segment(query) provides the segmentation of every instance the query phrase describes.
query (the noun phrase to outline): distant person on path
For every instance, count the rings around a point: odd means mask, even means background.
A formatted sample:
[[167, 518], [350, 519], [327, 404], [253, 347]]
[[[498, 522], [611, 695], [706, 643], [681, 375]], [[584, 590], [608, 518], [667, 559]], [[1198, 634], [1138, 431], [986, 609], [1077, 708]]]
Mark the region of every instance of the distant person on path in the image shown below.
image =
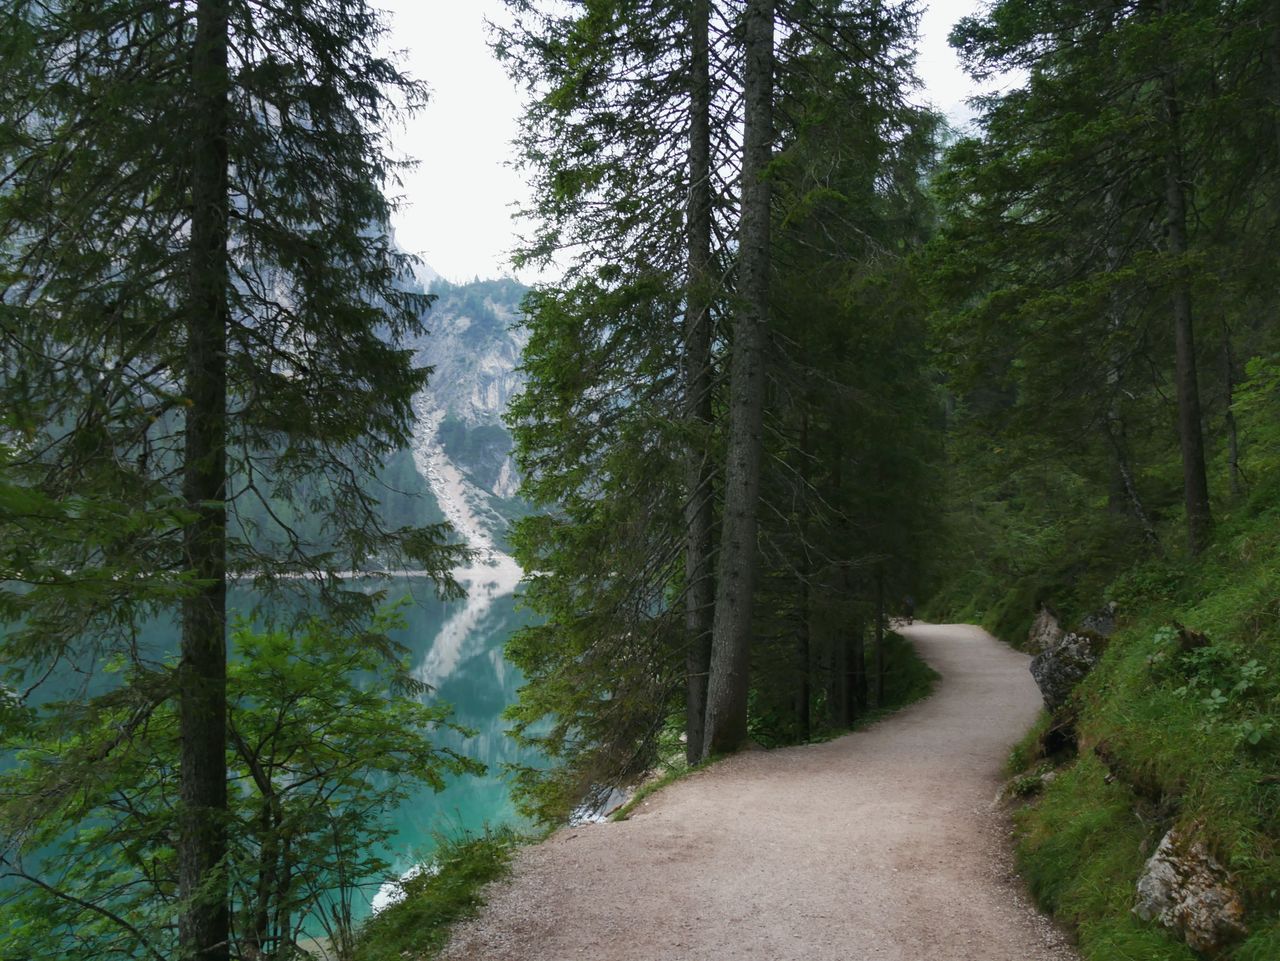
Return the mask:
[[912, 595], [906, 595], [903, 600], [903, 614], [906, 624], [909, 625], [913, 624], [915, 603]]

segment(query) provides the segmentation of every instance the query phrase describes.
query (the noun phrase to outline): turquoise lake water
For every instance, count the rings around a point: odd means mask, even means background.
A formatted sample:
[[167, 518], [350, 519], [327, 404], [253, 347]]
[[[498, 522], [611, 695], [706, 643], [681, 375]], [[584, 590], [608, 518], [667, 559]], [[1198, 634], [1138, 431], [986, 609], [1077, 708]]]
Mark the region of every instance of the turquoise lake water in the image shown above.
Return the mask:
[[[439, 836], [481, 831], [487, 825], [520, 824], [503, 771], [506, 764], [537, 764], [538, 753], [521, 747], [505, 734], [504, 709], [514, 701], [522, 679], [517, 669], [504, 660], [503, 647], [512, 633], [532, 619], [511, 593], [504, 593], [496, 584], [472, 583], [468, 599], [446, 603], [437, 600], [429, 580], [407, 577], [378, 582], [391, 602], [407, 596], [412, 602], [401, 610], [407, 626], [391, 635], [409, 650], [414, 673], [434, 689], [423, 697], [431, 703], [442, 701], [454, 707], [453, 721], [475, 733], [470, 738], [449, 730], [435, 733], [433, 741], [484, 763], [487, 775], [452, 778], [441, 793], [425, 789], [408, 797], [391, 816], [394, 838], [384, 855], [396, 878], [415, 865], [429, 861]], [[142, 646], [158, 654], [177, 646], [175, 629], [155, 622], [143, 629]], [[236, 587], [228, 595], [229, 614], [248, 613], [254, 605], [254, 596], [247, 588]], [[378, 879], [371, 879], [354, 906], [357, 918], [368, 915], [370, 902], [378, 889]]]
[[469, 600], [444, 604], [435, 599], [428, 584], [417, 582], [411, 585], [414, 604], [405, 610], [410, 624], [395, 638], [411, 649], [416, 673], [435, 687], [434, 696], [452, 705], [456, 722], [476, 733], [470, 738], [451, 733], [438, 736], [436, 740], [486, 764], [488, 775], [454, 778], [443, 792], [424, 791], [407, 799], [394, 816], [397, 834], [390, 859], [397, 874], [429, 858], [437, 833], [455, 834], [494, 825], [516, 823], [518, 819], [503, 772], [504, 764], [537, 764], [539, 754], [520, 747], [505, 734], [504, 708], [514, 701], [522, 679], [517, 669], [505, 660], [502, 653], [507, 638], [532, 618], [510, 594], [485, 598], [482, 588], [473, 588]]

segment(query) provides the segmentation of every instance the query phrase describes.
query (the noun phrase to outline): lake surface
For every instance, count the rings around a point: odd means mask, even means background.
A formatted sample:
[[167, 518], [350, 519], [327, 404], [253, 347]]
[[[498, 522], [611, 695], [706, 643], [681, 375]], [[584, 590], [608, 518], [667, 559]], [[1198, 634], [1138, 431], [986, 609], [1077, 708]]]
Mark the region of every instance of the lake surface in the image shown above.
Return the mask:
[[[433, 697], [453, 705], [455, 722], [475, 732], [471, 738], [451, 732], [439, 734], [435, 740], [485, 764], [489, 773], [483, 777], [467, 776], [452, 779], [443, 792], [425, 790], [406, 799], [394, 815], [396, 838], [389, 859], [397, 875], [429, 859], [439, 833], [451, 835], [519, 821], [503, 771], [506, 764], [538, 764], [539, 752], [518, 746], [505, 732], [507, 724], [500, 715], [513, 700], [522, 681], [519, 671], [503, 658], [503, 648], [510, 635], [532, 619], [508, 589], [507, 577], [492, 581], [477, 577], [470, 580], [468, 600], [446, 604], [437, 601], [428, 582], [407, 579], [404, 586], [415, 602], [405, 610], [409, 626], [393, 636], [412, 651], [415, 675], [434, 686]], [[389, 593], [394, 598], [399, 592], [394, 584]]]
[[[469, 594], [466, 599], [447, 603], [439, 601], [429, 580], [419, 577], [400, 577], [375, 582], [391, 603], [407, 596], [412, 602], [399, 610], [407, 625], [391, 635], [409, 651], [414, 675], [433, 687], [423, 698], [429, 703], [446, 702], [454, 708], [453, 721], [475, 733], [469, 737], [450, 731], [435, 732], [432, 740], [486, 765], [487, 775], [451, 778], [441, 793], [425, 789], [409, 796], [391, 816], [394, 837], [387, 852], [382, 852], [396, 877], [429, 860], [439, 837], [483, 830], [486, 825], [521, 824], [503, 771], [507, 764], [538, 764], [540, 753], [517, 745], [505, 732], [504, 709], [513, 702], [523, 678], [503, 657], [503, 648], [512, 633], [532, 620], [532, 614], [521, 609], [514, 592], [521, 575], [513, 560], [501, 554], [492, 554], [474, 567], [454, 572]], [[176, 648], [176, 627], [171, 623], [153, 622], [142, 629], [142, 646], [158, 656]], [[229, 615], [250, 614], [257, 599], [250, 588], [234, 585], [228, 596]], [[381, 879], [367, 885], [354, 907], [357, 919], [367, 916]], [[70, 693], [54, 680], [45, 696]], [[77, 678], [67, 678], [70, 688], [80, 687]], [[390, 889], [384, 886], [379, 902], [385, 899]], [[101, 683], [101, 679], [90, 683], [90, 690]]]

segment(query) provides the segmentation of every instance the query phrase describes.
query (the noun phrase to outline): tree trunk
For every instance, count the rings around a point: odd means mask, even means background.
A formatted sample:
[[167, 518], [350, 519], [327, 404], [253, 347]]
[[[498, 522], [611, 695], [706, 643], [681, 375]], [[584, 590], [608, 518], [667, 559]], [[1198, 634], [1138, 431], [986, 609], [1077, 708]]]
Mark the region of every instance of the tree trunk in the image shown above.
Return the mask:
[[885, 616], [885, 599], [884, 572], [882, 568], [877, 571], [877, 601], [874, 656], [875, 662], [875, 701], [877, 709], [882, 708], [884, 704], [885, 670], [885, 649], [884, 638]]
[[796, 690], [796, 719], [799, 739], [803, 742], [808, 741], [811, 735], [811, 673], [810, 594], [808, 565], [806, 560], [801, 573], [797, 633], [796, 658], [797, 683]]
[[[1175, 334], [1178, 423], [1183, 467], [1185, 507], [1189, 549], [1197, 555], [1207, 546], [1212, 526], [1203, 447], [1200, 403], [1198, 389], [1190, 282], [1185, 263], [1178, 266], [1172, 299]], [[1188, 249], [1183, 161], [1181, 149], [1181, 123], [1175, 78], [1167, 71], [1162, 81], [1167, 126], [1164, 170], [1169, 254], [1176, 259], [1184, 258]]]
[[796, 720], [800, 741], [808, 741], [811, 734], [810, 704], [811, 700], [811, 676], [810, 672], [811, 644], [810, 624], [811, 618], [811, 591], [810, 582], [813, 574], [809, 551], [809, 492], [810, 488], [809, 467], [811, 462], [809, 445], [808, 414], [806, 409], [801, 415], [799, 444], [800, 456], [798, 468], [800, 496], [798, 500], [800, 537], [798, 574], [799, 586], [796, 661], [797, 682], [796, 689]]
[[1224, 425], [1227, 437], [1230, 493], [1233, 499], [1238, 498], [1242, 492], [1242, 486], [1239, 465], [1239, 448], [1237, 428], [1233, 410], [1234, 392], [1234, 358], [1231, 340], [1231, 331], [1225, 321], [1222, 325], [1222, 356], [1225, 405]]
[[846, 673], [847, 683], [846, 699], [850, 723], [866, 713], [868, 693], [864, 633], [864, 624], [858, 620], [849, 629], [848, 640], [847, 669]]
[[[1277, 150], [1277, 156], [1280, 157], [1280, 5], [1272, 4], [1271, 9], [1272, 18], [1270, 42], [1268, 46], [1268, 57], [1271, 68], [1271, 85], [1273, 101], [1272, 107], [1273, 127]], [[1275, 202], [1280, 203], [1280, 195], [1278, 195]]]
[[687, 218], [687, 276], [684, 339], [685, 412], [690, 442], [686, 452], [685, 557], [685, 622], [687, 638], [686, 757], [693, 764], [703, 756], [703, 740], [715, 597], [712, 566], [713, 534], [712, 464], [709, 449], [712, 415], [711, 236], [709, 26], [709, 0], [694, 0], [690, 17], [691, 39], [690, 92], [689, 190]]
[[229, 121], [228, 8], [224, 0], [200, 0], [196, 8], [196, 32], [191, 61], [193, 98], [192, 141], [192, 195], [189, 290], [185, 321], [187, 342], [185, 385], [189, 406], [186, 413], [183, 494], [192, 518], [184, 528], [185, 565], [195, 581], [194, 593], [183, 601], [181, 616], [181, 655], [178, 673], [181, 811], [177, 844], [179, 888], [183, 906], [179, 926], [179, 953], [183, 961], [225, 961], [229, 956], [229, 895], [225, 864], [227, 848], [226, 717], [226, 364], [229, 272], [228, 257], [228, 129]]
[[[1121, 305], [1113, 289], [1109, 297], [1108, 324], [1113, 346], [1108, 359], [1106, 429], [1107, 437], [1114, 456], [1109, 503], [1109, 508], [1116, 513], [1131, 513], [1138, 522], [1146, 538], [1159, 553], [1161, 549], [1159, 538], [1139, 494], [1130, 461], [1121, 405], [1123, 396], [1121, 387], [1123, 356], [1118, 346], [1123, 318]], [[1107, 272], [1114, 272], [1121, 267], [1121, 253], [1112, 238], [1107, 247]], [[1116, 206], [1113, 192], [1109, 187], [1105, 196], [1109, 220], [1116, 219], [1115, 210]]]
[[848, 726], [850, 717], [850, 702], [847, 681], [850, 671], [849, 656], [850, 652], [846, 637], [839, 631], [831, 636], [829, 643], [829, 671], [827, 679], [827, 720], [832, 727], [841, 728]]
[[744, 143], [742, 168], [738, 306], [731, 366], [730, 409], [723, 524], [718, 567], [704, 750], [704, 756], [738, 749], [746, 740], [752, 605], [757, 564], [757, 523], [765, 382], [763, 365], [768, 305], [770, 257], [770, 185], [765, 175], [771, 157], [772, 127], [774, 0], [748, 0], [745, 16]]

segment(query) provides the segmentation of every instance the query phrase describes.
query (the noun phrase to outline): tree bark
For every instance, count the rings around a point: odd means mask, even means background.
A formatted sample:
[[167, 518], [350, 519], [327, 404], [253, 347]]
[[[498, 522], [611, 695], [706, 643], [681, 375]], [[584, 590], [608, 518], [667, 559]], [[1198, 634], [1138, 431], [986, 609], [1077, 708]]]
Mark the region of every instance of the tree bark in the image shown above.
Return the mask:
[[797, 684], [796, 689], [796, 719], [799, 737], [802, 742], [808, 741], [811, 735], [811, 672], [810, 667], [811, 653], [809, 572], [806, 553], [806, 559], [801, 572], [797, 632], [796, 659]]
[[875, 662], [875, 702], [878, 709], [884, 706], [885, 668], [885, 651], [884, 638], [885, 616], [885, 598], [884, 571], [881, 567], [877, 572], [877, 599], [874, 658]]
[[[1106, 434], [1114, 456], [1109, 503], [1109, 508], [1116, 513], [1131, 512], [1148, 540], [1158, 552], [1162, 549], [1158, 535], [1141, 499], [1132, 469], [1122, 411], [1122, 374], [1123, 356], [1117, 344], [1124, 314], [1114, 289], [1109, 296], [1108, 325], [1113, 344], [1108, 357], [1106, 411]], [[1118, 270], [1121, 262], [1121, 252], [1112, 238], [1107, 245], [1107, 268], [1109, 273]], [[1116, 204], [1113, 192], [1109, 187], [1105, 195], [1109, 221], [1116, 219]]]
[[808, 741], [811, 734], [811, 631], [811, 589], [812, 567], [809, 551], [809, 510], [808, 495], [810, 487], [809, 469], [811, 454], [809, 447], [808, 410], [801, 413], [799, 441], [800, 455], [798, 468], [800, 495], [798, 500], [799, 514], [799, 562], [798, 569], [799, 593], [797, 609], [796, 658], [796, 720], [800, 741]]
[[184, 528], [185, 564], [197, 586], [183, 602], [181, 614], [181, 656], [178, 671], [181, 809], [177, 844], [179, 888], [183, 906], [179, 924], [179, 953], [183, 961], [226, 961], [230, 954], [229, 896], [225, 862], [227, 850], [226, 711], [226, 367], [229, 271], [228, 252], [228, 129], [229, 125], [228, 8], [225, 0], [200, 0], [196, 7], [196, 32], [191, 61], [192, 102], [192, 193], [189, 288], [185, 320], [187, 344], [185, 383], [188, 406], [185, 423], [183, 496], [192, 518]]
[[691, 764], [702, 758], [714, 609], [712, 464], [708, 449], [712, 422], [711, 219], [709, 24], [709, 0], [693, 0], [690, 16], [691, 44], [690, 83], [689, 190], [687, 218], [687, 274], [684, 337], [685, 416], [687, 424], [685, 531], [685, 623], [687, 638], [686, 756]]
[[771, 189], [765, 173], [772, 155], [772, 130], [774, 0], [748, 0], [745, 15], [744, 139], [742, 168], [738, 306], [731, 365], [730, 408], [723, 525], [718, 568], [704, 750], [704, 756], [738, 749], [746, 740], [752, 605], [757, 565], [757, 525], [765, 382], [763, 365], [769, 290]]
[[[1198, 555], [1207, 545], [1212, 527], [1204, 454], [1196, 362], [1190, 280], [1185, 264], [1179, 264], [1172, 296], [1172, 310], [1175, 330], [1176, 378], [1179, 435], [1183, 467], [1185, 508], [1189, 550]], [[1166, 118], [1166, 136], [1164, 173], [1169, 254], [1176, 259], [1184, 258], [1188, 249], [1180, 112], [1175, 77], [1167, 71], [1163, 78], [1163, 95]]]
[[1237, 427], [1233, 409], [1234, 393], [1234, 357], [1229, 326], [1224, 322], [1222, 326], [1222, 356], [1225, 403], [1224, 426], [1227, 434], [1229, 479], [1231, 498], [1238, 498], [1242, 492], [1242, 487], [1239, 464], [1239, 445]]

